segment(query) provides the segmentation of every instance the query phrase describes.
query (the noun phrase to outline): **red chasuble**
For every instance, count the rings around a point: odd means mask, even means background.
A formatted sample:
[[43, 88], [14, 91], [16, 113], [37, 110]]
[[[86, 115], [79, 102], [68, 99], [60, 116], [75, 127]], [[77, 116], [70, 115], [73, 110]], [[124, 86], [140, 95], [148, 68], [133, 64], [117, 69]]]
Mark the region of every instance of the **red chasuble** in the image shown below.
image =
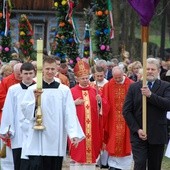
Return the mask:
[[[78, 85], [77, 85], [71, 89], [74, 100], [78, 98], [80, 98], [84, 99], [84, 104], [82, 105], [78, 105], [76, 106], [77, 114], [79, 121], [84, 132], [86, 136], [86, 138], [80, 142], [77, 148], [74, 148], [76, 147], [70, 145], [70, 153], [71, 159], [79, 163], [96, 163], [96, 160], [99, 155], [102, 144], [101, 134], [99, 122], [100, 118], [100, 115], [98, 114], [97, 107], [96, 95], [96, 91], [93, 87], [89, 86], [86, 88], [82, 88]], [[106, 105], [106, 101], [102, 100], [102, 102], [103, 108], [107, 108]]]
[[108, 116], [105, 127], [105, 137], [106, 149], [108, 152], [110, 156], [112, 156], [123, 157], [131, 154], [130, 134], [129, 128], [128, 127], [123, 117], [122, 112], [123, 105], [129, 86], [132, 82], [129, 78], [126, 77], [124, 83], [122, 84], [117, 84], [113, 78], [104, 86], [103, 91], [103, 95], [107, 100], [110, 106], [110, 110], [109, 111]]

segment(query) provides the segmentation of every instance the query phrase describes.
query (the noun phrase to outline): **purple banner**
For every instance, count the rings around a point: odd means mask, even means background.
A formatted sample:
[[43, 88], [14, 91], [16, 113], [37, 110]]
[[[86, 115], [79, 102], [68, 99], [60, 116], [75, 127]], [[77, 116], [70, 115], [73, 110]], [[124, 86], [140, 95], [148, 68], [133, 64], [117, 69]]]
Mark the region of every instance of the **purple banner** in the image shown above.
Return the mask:
[[135, 10], [138, 14], [140, 18], [141, 25], [144, 26], [148, 26], [152, 18], [155, 13], [155, 11], [156, 7], [160, 0], [128, 0], [128, 1], [130, 4]]

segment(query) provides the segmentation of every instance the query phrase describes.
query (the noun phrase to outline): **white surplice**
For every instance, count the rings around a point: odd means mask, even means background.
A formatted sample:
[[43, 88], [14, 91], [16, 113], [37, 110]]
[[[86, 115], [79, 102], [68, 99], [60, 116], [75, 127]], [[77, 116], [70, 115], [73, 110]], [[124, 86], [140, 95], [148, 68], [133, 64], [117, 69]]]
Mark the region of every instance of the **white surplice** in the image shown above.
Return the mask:
[[66, 85], [60, 84], [58, 88], [47, 88], [43, 89], [43, 92], [41, 96], [41, 106], [43, 118], [43, 124], [46, 128], [42, 131], [34, 130], [33, 127], [35, 123], [35, 117], [34, 113], [35, 107], [35, 103], [34, 90], [36, 89], [36, 85], [31, 86], [27, 91], [22, 101], [21, 105], [24, 116], [27, 121], [28, 125], [28, 132], [27, 136], [28, 136], [26, 144], [23, 146], [24, 154], [27, 155], [53, 156], [66, 156], [67, 134], [70, 138], [77, 137], [81, 140], [85, 137], [81, 127], [77, 118], [75, 105], [72, 96], [70, 89]]
[[[25, 93], [26, 89], [22, 89], [21, 85], [19, 84], [14, 84], [16, 85], [12, 85], [8, 90], [4, 105], [2, 115], [1, 125], [0, 130], [0, 134], [6, 134], [8, 130], [11, 132], [11, 147], [13, 148], [6, 147], [6, 158], [2, 158], [1, 161], [1, 170], [14, 170], [13, 158], [12, 153], [12, 149], [22, 147], [22, 131], [20, 127], [20, 121], [19, 121], [22, 116], [21, 109], [19, 105]], [[9, 130], [9, 125], [10, 125], [10, 129]]]
[[[23, 116], [20, 105], [24, 95], [27, 90], [28, 89], [23, 89], [20, 84], [20, 83], [13, 85], [8, 89], [8, 90], [4, 105], [2, 115], [1, 125], [0, 130], [0, 134], [6, 134], [8, 130], [8, 128], [11, 134], [11, 148], [13, 149], [22, 147], [22, 141], [23, 136], [22, 133], [21, 124], [20, 120], [24, 117]], [[10, 125], [10, 130], [9, 128]]]

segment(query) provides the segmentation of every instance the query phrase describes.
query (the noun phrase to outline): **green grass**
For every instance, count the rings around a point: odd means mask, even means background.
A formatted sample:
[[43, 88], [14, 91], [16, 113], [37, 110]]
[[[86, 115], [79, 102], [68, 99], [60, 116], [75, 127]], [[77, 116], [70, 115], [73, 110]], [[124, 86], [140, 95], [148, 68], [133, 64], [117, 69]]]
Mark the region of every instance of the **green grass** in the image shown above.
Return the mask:
[[[160, 47], [161, 40], [161, 36], [159, 35], [149, 35], [149, 42], [152, 42], [156, 44]], [[168, 36], [167, 34], [165, 41], [165, 48], [169, 48], [170, 41], [168, 37]]]
[[[169, 170], [170, 168], [170, 158], [164, 156], [162, 164], [162, 170]], [[167, 148], [166, 149], [167, 145], [165, 148], [165, 152]]]
[[162, 170], [169, 170], [170, 168], [170, 158], [164, 157], [163, 159], [162, 166]]
[[[157, 32], [152, 30], [149, 30], [149, 42], [151, 42], [157, 44], [160, 48], [161, 42], [161, 37], [160, 33]], [[165, 48], [169, 48], [170, 46], [169, 47], [170, 42], [170, 38], [168, 33], [167, 31], [165, 38]], [[141, 29], [137, 29], [135, 34], [136, 38], [141, 38]]]

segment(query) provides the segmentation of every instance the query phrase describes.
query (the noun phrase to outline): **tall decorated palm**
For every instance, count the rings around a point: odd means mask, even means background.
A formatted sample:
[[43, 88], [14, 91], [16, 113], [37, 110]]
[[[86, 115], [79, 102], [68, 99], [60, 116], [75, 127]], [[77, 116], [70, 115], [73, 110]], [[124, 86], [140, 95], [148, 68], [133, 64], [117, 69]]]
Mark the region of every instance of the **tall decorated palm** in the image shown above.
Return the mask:
[[33, 47], [34, 41], [32, 37], [33, 36], [33, 32], [32, 27], [26, 15], [24, 14], [22, 14], [19, 20], [19, 38], [20, 46], [23, 56], [22, 56], [24, 60], [29, 61], [27, 60], [33, 59], [32, 57], [34, 52], [34, 48]]
[[57, 20], [57, 30], [55, 34], [55, 40], [53, 40], [57, 42], [57, 47], [54, 53], [55, 53], [55, 56], [57, 56], [63, 60], [67, 57], [74, 63], [76, 63], [76, 58], [79, 56], [78, 51], [78, 42], [76, 39], [74, 28], [73, 11], [77, 4], [77, 0], [54, 0], [54, 6], [56, 10]]
[[88, 59], [88, 62], [90, 66], [92, 66], [96, 63], [94, 61], [95, 57], [94, 59], [93, 46], [93, 38], [92, 34], [93, 22], [92, 22], [94, 17], [95, 7], [96, 9], [96, 4], [91, 3], [89, 7], [87, 8], [88, 9], [84, 8], [84, 14], [85, 26], [84, 35], [82, 43], [83, 43], [82, 53], [83, 58]]
[[111, 51], [110, 46], [110, 39], [114, 37], [111, 35], [112, 31], [112, 27], [111, 29], [112, 24], [109, 17], [110, 17], [110, 5], [111, 1], [109, 0], [104, 0], [106, 1], [100, 0], [92, 0], [93, 4], [97, 4], [95, 14], [95, 21], [94, 19], [95, 27], [95, 38], [96, 48], [97, 56], [102, 59], [108, 60], [109, 59], [109, 55]]
[[5, 62], [9, 62], [11, 59], [11, 55], [10, 51], [11, 45], [10, 26], [10, 19], [9, 21], [10, 13], [11, 5], [8, 1], [0, 0], [0, 58]]

